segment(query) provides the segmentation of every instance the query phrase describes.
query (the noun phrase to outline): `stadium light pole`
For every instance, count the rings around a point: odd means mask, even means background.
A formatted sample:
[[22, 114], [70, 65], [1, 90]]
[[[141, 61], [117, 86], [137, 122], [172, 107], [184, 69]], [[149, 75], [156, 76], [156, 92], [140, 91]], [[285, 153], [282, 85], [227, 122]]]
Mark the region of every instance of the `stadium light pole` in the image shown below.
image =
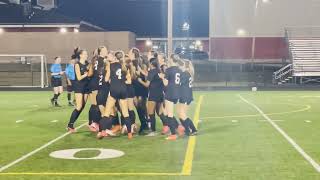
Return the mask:
[[168, 11], [167, 24], [168, 22], [167, 27], [167, 42], [168, 46], [167, 47], [168, 49], [167, 54], [168, 52], [168, 57], [170, 57], [170, 56], [173, 52], [173, 35], [172, 31], [173, 23], [173, 0], [168, 0]]

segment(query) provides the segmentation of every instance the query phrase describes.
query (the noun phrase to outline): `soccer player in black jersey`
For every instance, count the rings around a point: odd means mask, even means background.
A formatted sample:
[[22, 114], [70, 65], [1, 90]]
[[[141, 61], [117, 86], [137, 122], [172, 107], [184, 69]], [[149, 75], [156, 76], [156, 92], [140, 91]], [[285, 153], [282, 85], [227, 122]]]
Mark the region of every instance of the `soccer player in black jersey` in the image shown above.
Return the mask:
[[128, 139], [132, 139], [133, 137], [131, 130], [131, 121], [129, 117], [128, 107], [127, 94], [127, 88], [126, 84], [131, 84], [131, 78], [129, 70], [125, 66], [125, 65], [120, 63], [122, 58], [124, 58], [124, 52], [116, 52], [114, 56], [109, 53], [108, 59], [110, 62], [110, 70], [107, 70], [107, 79], [110, 79], [110, 94], [107, 100], [105, 111], [103, 117], [100, 121], [100, 131], [97, 136], [98, 139], [100, 139], [109, 135], [110, 135], [112, 126], [112, 119], [111, 115], [117, 100], [119, 101], [119, 103], [122, 115], [124, 118], [124, 122], [127, 128], [128, 132]]
[[136, 71], [136, 69], [131, 60], [131, 59], [128, 54], [125, 57], [125, 62], [124, 62], [126, 66], [130, 73], [131, 79], [131, 83], [129, 84], [127, 84], [127, 91], [128, 95], [127, 99], [128, 103], [129, 116], [131, 120], [132, 127], [131, 128], [132, 133], [135, 133], [137, 128], [137, 126], [135, 122], [136, 117], [135, 112], [135, 106], [134, 102], [135, 96], [135, 90], [132, 82], [137, 78]]
[[72, 133], [76, 132], [75, 127], [74, 129], [74, 124], [78, 118], [82, 111], [84, 107], [88, 97], [89, 92], [88, 87], [88, 63], [87, 61], [88, 55], [87, 51], [83, 50], [79, 50], [79, 61], [75, 64], [75, 68], [76, 78], [73, 88], [74, 87], [76, 103], [76, 107], [75, 109], [72, 113], [68, 124], [68, 131]]
[[134, 78], [132, 80], [132, 84], [134, 88], [135, 94], [135, 96], [134, 101], [141, 125], [139, 130], [139, 134], [142, 134], [145, 129], [147, 129], [147, 117], [146, 104], [146, 100], [148, 96], [148, 89], [141, 84], [138, 80], [138, 78], [141, 78], [144, 82], [146, 79], [148, 67], [142, 60], [139, 50], [136, 48], [134, 48], [130, 50], [128, 55], [131, 61], [132, 61], [132, 65], [134, 66], [135, 70], [134, 74], [135, 74]]
[[157, 110], [157, 114], [160, 116], [163, 114], [160, 112], [163, 100], [164, 100], [164, 96], [163, 92], [164, 86], [162, 81], [159, 76], [160, 71], [158, 67], [158, 59], [154, 57], [150, 59], [150, 69], [148, 72], [147, 80], [145, 83], [142, 79], [138, 79], [140, 83], [142, 83], [146, 88], [147, 86], [149, 91], [148, 93], [148, 97], [147, 108], [149, 120], [148, 118], [151, 128], [151, 132], [146, 136], [155, 136], [156, 134], [156, 122], [155, 113]]
[[[94, 58], [92, 59], [89, 76], [90, 76], [90, 83], [89, 81], [90, 93], [89, 97], [91, 104], [91, 106], [89, 112], [89, 126], [90, 131], [94, 132], [98, 132], [99, 130], [99, 123], [101, 116], [100, 109], [102, 108], [101, 106], [99, 110], [99, 105], [104, 106], [106, 102], [106, 98], [108, 91], [108, 85], [105, 81], [106, 70], [105, 67], [106, 66], [105, 61], [105, 57], [107, 56], [108, 52], [107, 48], [105, 46], [101, 46], [96, 50]], [[99, 98], [98, 99], [98, 95], [99, 93]], [[99, 99], [99, 103], [98, 105], [98, 101]], [[105, 90], [106, 92], [103, 91]]]
[[172, 134], [165, 139], [170, 140], [175, 140], [177, 139], [176, 130], [177, 128], [180, 136], [183, 132], [185, 130], [181, 128], [178, 129], [179, 125], [177, 121], [174, 117], [174, 105], [178, 102], [180, 95], [179, 96], [180, 86], [180, 82], [181, 72], [182, 72], [178, 66], [179, 59], [178, 55], [172, 55], [169, 60], [170, 66], [166, 69], [165, 74], [159, 74], [160, 77], [163, 81], [164, 86], [165, 84], [165, 107], [168, 118], [168, 125], [170, 129], [171, 133]]
[[180, 94], [179, 103], [177, 109], [180, 121], [183, 126], [185, 130], [185, 134], [188, 135], [195, 135], [197, 134], [197, 130], [194, 125], [191, 119], [187, 117], [188, 108], [191, 103], [193, 100], [192, 86], [194, 74], [194, 69], [192, 64], [190, 60], [185, 60], [181, 67], [180, 67], [182, 71], [180, 79], [180, 84], [181, 82], [180, 89]]

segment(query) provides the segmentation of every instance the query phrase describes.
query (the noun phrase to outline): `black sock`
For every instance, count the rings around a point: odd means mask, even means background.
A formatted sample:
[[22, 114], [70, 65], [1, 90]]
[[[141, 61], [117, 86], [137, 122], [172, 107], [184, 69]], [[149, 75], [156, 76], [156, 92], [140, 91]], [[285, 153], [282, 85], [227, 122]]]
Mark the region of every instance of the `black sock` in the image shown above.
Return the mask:
[[162, 114], [160, 115], [159, 116], [162, 122], [163, 126], [168, 126], [168, 121], [166, 116]]
[[193, 125], [193, 121], [189, 118], [187, 118], [186, 122], [187, 126], [191, 129], [192, 133], [197, 132], [197, 130], [194, 124]]
[[56, 100], [57, 99], [58, 99], [60, 95], [60, 92], [59, 94], [58, 92]]
[[173, 116], [174, 125], [176, 129], [178, 128], [179, 124], [176, 118], [174, 117]]
[[132, 110], [133, 111], [129, 111], [129, 116], [131, 120], [131, 123], [134, 124], [135, 124], [135, 122], [136, 116], [134, 111]]
[[96, 105], [94, 105], [94, 111], [93, 122], [98, 123], [99, 123], [101, 117], [101, 113], [98, 106]]
[[121, 122], [121, 126], [124, 126], [125, 124], [125, 119], [123, 115], [121, 113], [121, 118], [120, 116]]
[[150, 117], [151, 129], [154, 133], [156, 130], [156, 119], [154, 114], [153, 115], [149, 115]]
[[128, 117], [124, 117], [124, 122], [127, 128], [128, 133], [131, 133], [131, 127], [132, 123], [131, 125], [131, 119]]
[[96, 112], [95, 105], [91, 105], [89, 110], [88, 117], [88, 124], [91, 125], [95, 118], [96, 114]]
[[82, 111], [79, 111], [76, 109], [72, 112], [68, 125], [69, 128], [74, 128], [74, 124], [79, 116], [81, 112]]
[[145, 129], [147, 128], [147, 121], [145, 117], [145, 114], [143, 109], [138, 107], [137, 110], [137, 111], [139, 118], [141, 124], [139, 132], [140, 133]]
[[112, 125], [120, 125], [118, 113], [116, 113], [115, 116], [112, 116]]
[[168, 123], [171, 133], [171, 135], [175, 135], [176, 134], [176, 130], [175, 121], [173, 117], [169, 118], [171, 117], [168, 117]]
[[185, 121], [187, 120], [184, 120], [180, 119], [180, 122], [185, 129], [185, 134], [188, 135], [190, 134], [190, 130], [187, 122]]
[[53, 99], [55, 101], [57, 101], [59, 95], [58, 94], [54, 94]]
[[71, 101], [71, 93], [68, 92], [67, 97], [69, 104]]

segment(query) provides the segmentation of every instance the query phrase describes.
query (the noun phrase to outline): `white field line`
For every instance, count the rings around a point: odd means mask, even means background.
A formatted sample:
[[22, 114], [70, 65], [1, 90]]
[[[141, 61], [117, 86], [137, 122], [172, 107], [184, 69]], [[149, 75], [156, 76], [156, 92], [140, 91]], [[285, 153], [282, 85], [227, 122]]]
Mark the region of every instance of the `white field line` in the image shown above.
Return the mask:
[[24, 121], [25, 120], [17, 120], [16, 123], [20, 123]]
[[[274, 122], [282, 122], [286, 120], [284, 120], [271, 120]], [[262, 120], [260, 120], [258, 121], [268, 122], [268, 120], [264, 120], [266, 119]]]
[[[40, 147], [32, 151], [27, 154], [24, 155], [8, 164], [3, 166], [3, 167], [0, 168], [0, 172], [1, 172], [20, 162], [24, 160], [45, 148], [56, 142], [61, 139], [70, 134], [69, 132], [66, 133], [54, 139]], [[76, 128], [77, 129], [79, 129], [85, 125], [87, 124], [85, 123], [81, 125]]]
[[316, 161], [312, 159], [312, 157], [307, 154], [290, 136], [275, 123], [258, 107], [254, 104], [250, 102], [244, 98], [240, 95], [239, 94], [240, 100], [241, 98], [244, 102], [253, 107], [271, 124], [288, 142], [298, 151], [298, 153], [310, 163], [319, 174], [320, 172], [320, 166]]

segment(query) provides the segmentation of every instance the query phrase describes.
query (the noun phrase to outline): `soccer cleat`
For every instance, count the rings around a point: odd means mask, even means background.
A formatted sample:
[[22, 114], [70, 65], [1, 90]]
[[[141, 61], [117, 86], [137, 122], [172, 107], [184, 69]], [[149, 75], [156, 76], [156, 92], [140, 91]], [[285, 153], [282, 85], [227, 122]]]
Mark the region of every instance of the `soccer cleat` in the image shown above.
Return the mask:
[[109, 135], [105, 132], [107, 131], [102, 131], [98, 133], [96, 137], [98, 138], [96, 139], [103, 139], [103, 138], [108, 136]]
[[74, 107], [74, 104], [71, 102], [70, 102], [67, 104], [71, 107]]
[[148, 137], [153, 137], [159, 135], [155, 132], [151, 132], [146, 135]]
[[98, 132], [100, 130], [96, 129], [96, 128], [93, 123], [90, 125], [88, 125], [89, 130], [92, 132]]
[[190, 132], [190, 136], [194, 136], [198, 135], [198, 132], [196, 131], [191, 133]]
[[128, 137], [129, 141], [131, 139], [133, 139], [133, 134], [132, 133], [128, 133]]
[[175, 141], [177, 139], [177, 135], [170, 135], [165, 139], [168, 140]]
[[116, 126], [112, 127], [111, 132], [112, 130], [112, 133], [116, 134], [121, 130], [121, 126], [119, 125], [114, 125]]
[[179, 125], [177, 130], [180, 137], [184, 136], [185, 132], [185, 128], [181, 125]]
[[59, 105], [56, 101], [54, 105], [56, 107], [61, 107], [63, 106]]
[[50, 100], [50, 101], [53, 107], [55, 105], [54, 101], [55, 102], [53, 98], [51, 99]]
[[93, 128], [94, 126], [97, 131], [98, 132], [100, 127], [99, 124], [94, 122], [93, 124], [92, 122]]
[[168, 126], [163, 126], [161, 134], [164, 135], [168, 134], [170, 129], [169, 128]]
[[126, 134], [128, 132], [127, 129], [126, 125], [124, 125], [121, 130], [121, 134]]
[[134, 134], [138, 132], [137, 131], [138, 128], [136, 124], [132, 124], [131, 128], [131, 132]]
[[76, 129], [75, 128], [67, 127], [67, 131], [70, 133], [76, 133]]
[[113, 130], [110, 130], [106, 129], [105, 131], [108, 135], [109, 136], [113, 136], [111, 137], [118, 136], [116, 134], [111, 131]]

